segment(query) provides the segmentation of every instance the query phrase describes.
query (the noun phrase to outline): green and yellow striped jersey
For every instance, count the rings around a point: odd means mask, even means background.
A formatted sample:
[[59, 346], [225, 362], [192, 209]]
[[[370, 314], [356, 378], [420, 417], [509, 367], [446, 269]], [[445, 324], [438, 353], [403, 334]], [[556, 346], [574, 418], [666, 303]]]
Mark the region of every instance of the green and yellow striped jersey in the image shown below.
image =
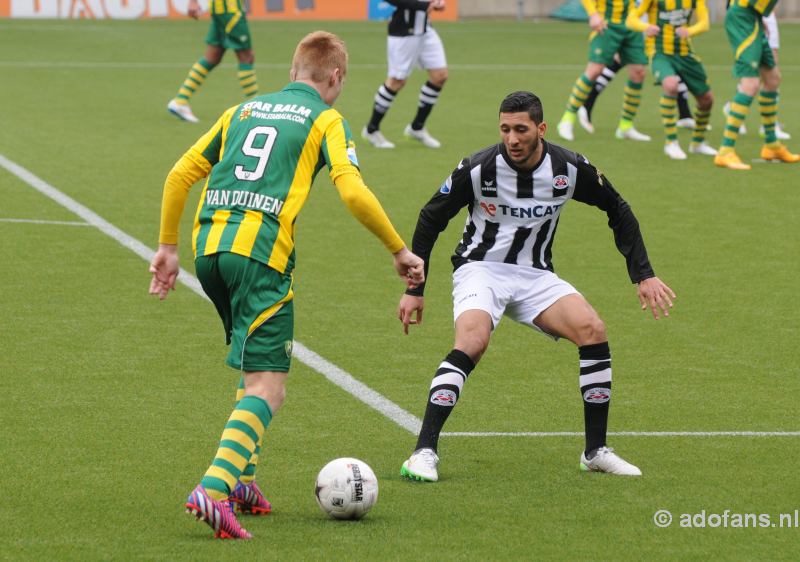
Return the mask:
[[629, 11], [634, 5], [634, 0], [581, 0], [586, 12], [590, 15], [596, 12], [601, 14], [608, 23], [624, 25]]
[[[649, 24], [659, 26], [660, 33], [654, 37], [646, 37], [646, 51], [649, 57], [656, 52], [672, 56], [686, 56], [692, 53], [692, 47], [690, 39], [681, 37], [675, 32], [679, 27], [686, 27], [690, 37], [709, 29], [709, 14], [704, 0], [643, 0], [641, 4], [629, 14], [627, 23], [630, 28], [639, 31], [644, 31], [648, 26], [638, 18], [647, 12]], [[693, 25], [689, 25], [694, 13], [697, 17], [697, 22]]]
[[294, 82], [278, 92], [263, 95], [227, 110], [217, 122], [191, 149], [189, 153], [200, 154], [212, 167], [198, 206], [193, 233], [195, 257], [228, 251], [255, 259], [280, 272], [292, 271], [295, 260], [294, 236], [296, 219], [307, 198], [315, 175], [327, 164], [332, 181], [346, 173], [360, 175], [349, 125], [337, 111], [324, 103], [315, 89], [307, 85]]
[[231, 14], [240, 14], [245, 12], [245, 11], [240, 0], [209, 0], [209, 12], [214, 15]]
[[763, 16], [769, 16], [777, 4], [779, 0], [729, 0], [729, 7], [734, 7], [749, 8], [754, 10]]

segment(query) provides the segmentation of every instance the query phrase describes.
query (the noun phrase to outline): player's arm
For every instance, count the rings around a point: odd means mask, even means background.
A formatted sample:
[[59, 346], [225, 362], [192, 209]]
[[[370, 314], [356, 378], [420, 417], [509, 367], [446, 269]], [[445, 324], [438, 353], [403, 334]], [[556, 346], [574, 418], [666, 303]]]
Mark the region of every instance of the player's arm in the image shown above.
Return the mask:
[[592, 30], [598, 33], [603, 33], [603, 32], [607, 26], [607, 23], [602, 15], [599, 11], [595, 0], [580, 0], [589, 17], [589, 25]]
[[621, 254], [625, 257], [629, 276], [632, 282], [637, 285], [637, 292], [642, 309], [650, 308], [655, 318], [659, 319], [659, 311], [665, 316], [669, 315], [668, 309], [672, 307], [672, 299], [676, 298], [674, 292], [656, 276], [650, 263], [638, 222], [629, 205], [614, 188], [604, 175], [580, 155], [577, 155], [578, 174], [573, 199], [597, 207], [606, 212], [609, 226], [613, 231], [616, 245]]
[[163, 188], [159, 238], [159, 247], [151, 262], [149, 270], [153, 275], [148, 293], [156, 295], [162, 300], [167, 296], [169, 290], [173, 290], [179, 269], [177, 247], [179, 236], [179, 224], [191, 187], [199, 180], [209, 175], [212, 167], [218, 162], [223, 129], [229, 123], [231, 114], [235, 108], [231, 108], [179, 159], [168, 174]]
[[198, 1], [199, 0], [189, 0], [188, 8], [186, 14], [195, 19], [197, 19], [202, 13], [202, 9]]
[[695, 24], [686, 28], [688, 36], [692, 37], [700, 33], [708, 31], [710, 28], [710, 19], [709, 12], [706, 5], [705, 0], [697, 0], [697, 3], [695, 11], [696, 16], [696, 20]]
[[[657, 34], [658, 30], [658, 27], [652, 24], [648, 24], [641, 19], [648, 11], [653, 0], [643, 0], [639, 5], [629, 12], [625, 22], [627, 28], [637, 31], [646, 33], [650, 36]], [[652, 27], [656, 28], [654, 34], [652, 29], [648, 29]]]
[[340, 197], [350, 213], [381, 241], [394, 257], [394, 265], [397, 272], [405, 281], [408, 287], [413, 287], [424, 281], [423, 266], [422, 260], [410, 252], [390, 221], [378, 200], [364, 183], [359, 170], [355, 163], [355, 156], [351, 157], [347, 151], [348, 137], [343, 120], [339, 118], [332, 121], [325, 132], [325, 153], [328, 160], [330, 177], [336, 187]]

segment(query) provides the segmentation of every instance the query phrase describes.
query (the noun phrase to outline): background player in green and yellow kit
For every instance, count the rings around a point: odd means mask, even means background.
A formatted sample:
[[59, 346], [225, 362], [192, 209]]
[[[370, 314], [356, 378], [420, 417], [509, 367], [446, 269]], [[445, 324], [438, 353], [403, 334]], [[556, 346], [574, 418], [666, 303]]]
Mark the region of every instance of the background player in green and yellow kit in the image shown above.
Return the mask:
[[[204, 55], [193, 65], [175, 97], [168, 103], [167, 110], [183, 120], [197, 123], [198, 119], [192, 111], [189, 102], [193, 94], [201, 87], [208, 75], [221, 61], [226, 49], [234, 49], [238, 60], [238, 80], [246, 98], [256, 96], [258, 89], [257, 78], [254, 68], [254, 57], [250, 32], [241, 0], [209, 0], [209, 9], [211, 16], [210, 28], [205, 38], [206, 48]], [[189, 0], [188, 15], [197, 19], [202, 11], [198, 0]]]
[[584, 72], [575, 82], [564, 113], [557, 127], [558, 135], [567, 140], [574, 140], [574, 126], [577, 111], [585, 102], [592, 90], [594, 83], [606, 66], [614, 63], [614, 55], [618, 53], [621, 64], [628, 66], [629, 79], [624, 90], [623, 110], [616, 132], [616, 138], [643, 141], [649, 141], [650, 137], [639, 132], [632, 125], [640, 104], [642, 85], [645, 77], [647, 58], [644, 51], [644, 39], [642, 34], [628, 29], [625, 24], [629, 10], [634, 7], [634, 0], [580, 0], [589, 15], [589, 24], [592, 29], [590, 37], [589, 61]]
[[[690, 92], [695, 96], [697, 103], [694, 131], [689, 149], [691, 153], [715, 156], [717, 151], [708, 145], [705, 140], [713, 97], [705, 70], [700, 60], [694, 53], [690, 38], [709, 29], [709, 14], [704, 0], [644, 0], [637, 8], [629, 13], [626, 23], [629, 28], [644, 33], [654, 41], [654, 50], [651, 61], [653, 74], [662, 85], [663, 93], [660, 100], [661, 116], [666, 138], [664, 149], [665, 154], [673, 159], [682, 160], [687, 157], [678, 143], [677, 128], [677, 105], [679, 74], [683, 78]], [[639, 18], [646, 13], [651, 14], [650, 23], [645, 23]], [[698, 16], [695, 25], [688, 25], [694, 12]]]
[[263, 433], [284, 400], [293, 338], [293, 282], [295, 221], [308, 196], [314, 177], [325, 165], [347, 209], [393, 252], [395, 269], [411, 288], [424, 281], [423, 261], [409, 251], [393, 227], [377, 199], [362, 181], [348, 123], [331, 106], [341, 92], [347, 67], [347, 53], [344, 43], [336, 36], [322, 31], [309, 34], [298, 45], [292, 62], [291, 83], [279, 92], [267, 94], [228, 109], [211, 129], [175, 164], [165, 183], [162, 205], [160, 244], [150, 268], [153, 275], [149, 293], [165, 298], [174, 285], [179, 268], [177, 251], [178, 225], [191, 185], [208, 175], [196, 215], [193, 236], [197, 277], [222, 319], [230, 350], [226, 364], [243, 372], [243, 391], [237, 392], [237, 404], [225, 427], [214, 461], [186, 502], [186, 509], [209, 524], [217, 537], [250, 538], [232, 512], [234, 502], [244, 512], [267, 513], [271, 508], [253, 480]]
[[778, 110], [778, 90], [781, 78], [764, 30], [762, 18], [771, 14], [778, 0], [730, 0], [725, 19], [725, 27], [734, 55], [733, 75], [739, 80], [738, 88], [727, 115], [722, 145], [714, 161], [717, 166], [740, 170], [749, 170], [751, 166], [742, 162], [734, 150], [740, 128], [757, 93], [765, 142], [760, 155], [765, 160], [778, 160], [791, 163], [800, 161], [800, 155], [791, 153], [777, 138], [775, 130]]

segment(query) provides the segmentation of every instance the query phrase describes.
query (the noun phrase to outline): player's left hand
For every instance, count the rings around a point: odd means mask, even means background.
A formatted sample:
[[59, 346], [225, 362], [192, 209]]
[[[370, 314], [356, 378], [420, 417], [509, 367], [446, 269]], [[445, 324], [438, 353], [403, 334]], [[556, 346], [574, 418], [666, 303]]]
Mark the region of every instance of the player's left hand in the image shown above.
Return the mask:
[[672, 299], [676, 298], [675, 293], [664, 283], [657, 277], [653, 277], [639, 282], [637, 286], [638, 297], [641, 304], [641, 310], [651, 309], [653, 316], [656, 320], [660, 318], [659, 308], [664, 317], [669, 317], [669, 310], [673, 305]]
[[436, 11], [443, 11], [445, 8], [445, 0], [432, 0], [431, 5], [432, 9]]
[[153, 275], [150, 285], [149, 294], [154, 295], [158, 295], [160, 300], [164, 300], [167, 297], [170, 290], [174, 290], [176, 280], [179, 270], [179, 260], [176, 245], [161, 244], [150, 264], [149, 270]]
[[689, 38], [689, 34], [688, 29], [684, 26], [682, 26], [677, 28], [675, 32], [680, 38], [685, 39]]

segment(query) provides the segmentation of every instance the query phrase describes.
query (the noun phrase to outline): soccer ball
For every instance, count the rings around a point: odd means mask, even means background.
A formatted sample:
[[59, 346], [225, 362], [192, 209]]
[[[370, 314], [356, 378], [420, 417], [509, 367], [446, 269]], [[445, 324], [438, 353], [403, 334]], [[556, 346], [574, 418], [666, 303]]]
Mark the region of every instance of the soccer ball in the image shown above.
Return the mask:
[[378, 481], [372, 469], [363, 461], [353, 458], [338, 458], [325, 465], [318, 474], [316, 481], [316, 496], [318, 503], [323, 511], [332, 517], [338, 519], [361, 519], [371, 508], [376, 502], [378, 495]]

